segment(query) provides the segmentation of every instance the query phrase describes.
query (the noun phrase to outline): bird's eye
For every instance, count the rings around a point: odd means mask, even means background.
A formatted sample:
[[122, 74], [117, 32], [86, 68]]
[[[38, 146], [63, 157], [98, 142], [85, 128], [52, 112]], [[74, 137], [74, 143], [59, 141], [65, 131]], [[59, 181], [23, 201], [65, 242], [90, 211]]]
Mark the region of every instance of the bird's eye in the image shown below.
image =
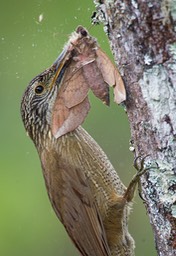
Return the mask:
[[43, 85], [39, 85], [35, 87], [35, 93], [38, 94], [42, 94], [42, 93], [44, 90], [44, 86]]

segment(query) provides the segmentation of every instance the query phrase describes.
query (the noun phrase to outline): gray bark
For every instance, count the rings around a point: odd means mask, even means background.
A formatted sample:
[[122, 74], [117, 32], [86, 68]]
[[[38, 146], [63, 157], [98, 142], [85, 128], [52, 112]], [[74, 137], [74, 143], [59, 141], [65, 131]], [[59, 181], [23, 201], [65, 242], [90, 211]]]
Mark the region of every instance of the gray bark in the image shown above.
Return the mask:
[[152, 168], [141, 178], [142, 192], [146, 207], [154, 233], [157, 252], [161, 256], [171, 256], [176, 255], [176, 32], [176, 0], [134, 0], [130, 1], [124, 0], [100, 0], [95, 2], [97, 10], [98, 18], [104, 25], [105, 31], [108, 35], [111, 47], [118, 67], [120, 71], [126, 87], [127, 93], [126, 107], [131, 129], [131, 134], [135, 155], [143, 157], [149, 155], [152, 166], [156, 163], [158, 168]]

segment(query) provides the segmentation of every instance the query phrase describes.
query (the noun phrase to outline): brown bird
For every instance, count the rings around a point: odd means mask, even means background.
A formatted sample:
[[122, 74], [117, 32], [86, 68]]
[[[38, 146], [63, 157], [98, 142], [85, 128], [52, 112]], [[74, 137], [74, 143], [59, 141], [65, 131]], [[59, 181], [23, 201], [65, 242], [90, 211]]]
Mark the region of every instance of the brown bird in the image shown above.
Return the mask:
[[[108, 58], [97, 45], [96, 40], [90, 36], [84, 28], [80, 27], [74, 33], [68, 43], [59, 57], [51, 67], [33, 79], [28, 86], [24, 94], [21, 105], [21, 112], [23, 123], [28, 134], [33, 141], [40, 157], [43, 173], [49, 198], [56, 214], [65, 227], [68, 234], [79, 251], [84, 256], [134, 255], [134, 242], [128, 231], [128, 226], [129, 204], [133, 197], [136, 185], [139, 179], [139, 175], [135, 176], [127, 189], [122, 183], [113, 167], [105, 154], [99, 146], [93, 139], [80, 125], [84, 120], [90, 107], [87, 94], [91, 88], [95, 95], [108, 105], [108, 95], [107, 84], [114, 81], [114, 85], [118, 86], [116, 76], [118, 72]], [[117, 90], [116, 101], [123, 101], [125, 92], [122, 84]], [[106, 67], [112, 70], [105, 74]], [[121, 77], [117, 79], [122, 83]], [[104, 63], [108, 60], [108, 66]], [[107, 77], [111, 73], [111, 77]]]

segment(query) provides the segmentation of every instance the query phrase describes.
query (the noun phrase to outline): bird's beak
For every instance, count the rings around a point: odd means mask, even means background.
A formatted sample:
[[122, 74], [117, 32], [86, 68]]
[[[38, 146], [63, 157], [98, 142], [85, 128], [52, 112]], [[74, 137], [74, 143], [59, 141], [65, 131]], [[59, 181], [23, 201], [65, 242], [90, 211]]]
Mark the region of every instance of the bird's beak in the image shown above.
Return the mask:
[[52, 89], [54, 85], [55, 85], [57, 80], [59, 80], [60, 81], [64, 74], [64, 72], [62, 72], [65, 65], [68, 59], [68, 52], [67, 47], [65, 47], [54, 63], [53, 65], [54, 71], [55, 69], [55, 74], [52, 80], [50, 85], [50, 89]]

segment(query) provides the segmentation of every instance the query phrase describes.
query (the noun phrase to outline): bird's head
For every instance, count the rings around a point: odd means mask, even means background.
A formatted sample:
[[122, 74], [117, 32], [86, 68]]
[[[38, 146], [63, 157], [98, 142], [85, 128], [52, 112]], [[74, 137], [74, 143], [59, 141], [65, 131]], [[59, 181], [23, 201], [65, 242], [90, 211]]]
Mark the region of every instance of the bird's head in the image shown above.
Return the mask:
[[51, 67], [35, 77], [29, 84], [26, 89], [23, 96], [21, 104], [21, 114], [24, 125], [28, 135], [29, 135], [36, 145], [39, 141], [39, 140], [46, 137], [50, 131], [50, 127], [52, 115], [52, 111], [55, 100], [57, 96], [58, 89], [64, 68], [64, 66], [62, 71], [61, 68], [57, 60]]

